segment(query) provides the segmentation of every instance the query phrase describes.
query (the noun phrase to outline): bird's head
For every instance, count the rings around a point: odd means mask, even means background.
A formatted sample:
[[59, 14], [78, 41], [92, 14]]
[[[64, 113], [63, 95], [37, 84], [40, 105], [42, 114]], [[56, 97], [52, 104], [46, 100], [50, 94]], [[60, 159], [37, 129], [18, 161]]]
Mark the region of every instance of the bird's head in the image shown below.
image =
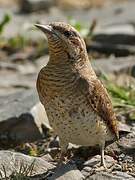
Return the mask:
[[56, 22], [46, 25], [36, 24], [35, 26], [37, 27], [45, 33], [48, 39], [50, 53], [54, 53], [56, 54], [60, 53], [64, 53], [68, 56], [71, 61], [76, 61], [82, 57], [86, 52], [86, 48], [84, 40], [81, 37], [77, 30], [70, 25], [62, 22]]

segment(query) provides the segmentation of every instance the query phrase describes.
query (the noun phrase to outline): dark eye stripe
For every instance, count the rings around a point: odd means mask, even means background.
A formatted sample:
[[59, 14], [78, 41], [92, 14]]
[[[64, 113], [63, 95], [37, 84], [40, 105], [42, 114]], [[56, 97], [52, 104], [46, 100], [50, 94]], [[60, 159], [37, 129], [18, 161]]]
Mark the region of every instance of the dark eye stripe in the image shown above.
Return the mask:
[[65, 31], [64, 34], [67, 38], [68, 37], [72, 36], [72, 33], [69, 31]]
[[64, 35], [67, 37], [72, 37], [70, 36], [74, 37], [77, 37], [79, 35], [75, 32], [71, 31], [64, 31]]
[[71, 30], [65, 30], [67, 29], [59, 26], [52, 26], [54, 30], [56, 30], [60, 32], [66, 36], [67, 38], [71, 36], [77, 37], [78, 35], [75, 31]]

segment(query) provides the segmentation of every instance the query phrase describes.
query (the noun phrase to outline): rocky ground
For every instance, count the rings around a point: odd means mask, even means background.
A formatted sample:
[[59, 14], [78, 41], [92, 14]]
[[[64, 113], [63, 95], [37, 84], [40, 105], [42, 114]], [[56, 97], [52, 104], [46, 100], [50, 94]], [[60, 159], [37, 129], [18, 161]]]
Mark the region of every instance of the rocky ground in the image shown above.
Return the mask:
[[[131, 179], [135, 179], [135, 78], [135, 25], [134, 13], [135, 2], [131, 0], [127, 1], [97, 1], [93, 4], [94, 1], [84, 1], [84, 4], [78, 5], [72, 4], [67, 1], [43, 1], [25, 0], [24, 2], [29, 4], [28, 10], [22, 2], [18, 5], [13, 1], [9, 3], [2, 3], [0, 7], [0, 179], [8, 179], [19, 180], [24, 179], [73, 180], [79, 180], [83, 179], [90, 180], [110, 180], [114, 179], [118, 180]], [[32, 24], [39, 22], [45, 23], [56, 20], [67, 21], [76, 27], [84, 37], [86, 42], [88, 52], [93, 66], [97, 74], [105, 84], [110, 94], [119, 122], [120, 138], [119, 142], [115, 142], [107, 146], [105, 151], [105, 155], [108, 171], [99, 168], [100, 160], [99, 151], [99, 147], [77, 147], [73, 145], [69, 145], [70, 156], [67, 163], [62, 165], [57, 166], [57, 158], [60, 150], [58, 137], [54, 137], [53, 130], [50, 126], [44, 108], [39, 102], [35, 86], [37, 75], [42, 66], [46, 65], [48, 61], [48, 51], [47, 42], [44, 38], [42, 33], [37, 31]], [[8, 22], [4, 27], [2, 22]]]

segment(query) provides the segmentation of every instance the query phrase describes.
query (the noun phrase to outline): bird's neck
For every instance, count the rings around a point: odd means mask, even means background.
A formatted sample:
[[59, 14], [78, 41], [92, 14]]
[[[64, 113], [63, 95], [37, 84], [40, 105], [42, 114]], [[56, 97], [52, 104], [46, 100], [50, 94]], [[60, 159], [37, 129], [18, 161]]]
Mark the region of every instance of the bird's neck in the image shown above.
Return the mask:
[[60, 81], [64, 79], [64, 77], [66, 81], [70, 80], [75, 76], [78, 74], [78, 77], [80, 74], [84, 74], [84, 76], [88, 75], [91, 70], [91, 72], [92, 75], [95, 74], [92, 68], [88, 57], [87, 52], [83, 51], [79, 54], [76, 60], [72, 59], [67, 53], [66, 49], [63, 46], [59, 40], [54, 41], [50, 39], [49, 42], [49, 50], [50, 58], [48, 64], [46, 68], [47, 71], [48, 69], [48, 73], [51, 73], [51, 77], [53, 72], [53, 77], [55, 77], [55, 76], [60, 79]]
[[58, 80], [59, 78], [59, 82], [65, 78], [67, 82], [69, 78], [70, 80], [70, 75], [71, 77], [73, 73], [71, 68], [72, 68], [70, 63], [69, 62], [68, 57], [66, 53], [62, 48], [62, 47], [59, 46], [59, 48], [49, 48], [49, 54], [50, 56], [49, 61], [46, 67], [45, 66], [46, 72], [48, 75], [48, 80], [51, 76], [52, 77], [55, 79], [55, 76]]
[[54, 40], [50, 38], [48, 42], [49, 47], [49, 51], [50, 59], [51, 63], [57, 64], [58, 63], [62, 63], [63, 59], [66, 60], [68, 58], [65, 50], [63, 46], [62, 45], [62, 44], [59, 39], [55, 39], [55, 42]]
[[[67, 97], [73, 91], [77, 89], [78, 85], [78, 81], [81, 77], [84, 79], [88, 79], [89, 81], [89, 75], [95, 76], [95, 74], [88, 60], [85, 64], [78, 62], [82, 64], [78, 64], [71, 65], [70, 61], [69, 63], [69, 58], [67, 61], [66, 58], [67, 58], [65, 54], [62, 55], [64, 56], [57, 55], [51, 54], [50, 59], [47, 65], [44, 70], [44, 80], [46, 84], [46, 86], [44, 86], [44, 89], [47, 93], [48, 91], [48, 96], [52, 97], [53, 96], [56, 94], [61, 94], [66, 92]], [[57, 58], [59, 59], [56, 59]]]
[[68, 62], [68, 57], [66, 53], [67, 52], [63, 52], [65, 51], [61, 49], [61, 50], [58, 51], [58, 50], [49, 51], [50, 58], [50, 62], [56, 65], [59, 64], [64, 64]]

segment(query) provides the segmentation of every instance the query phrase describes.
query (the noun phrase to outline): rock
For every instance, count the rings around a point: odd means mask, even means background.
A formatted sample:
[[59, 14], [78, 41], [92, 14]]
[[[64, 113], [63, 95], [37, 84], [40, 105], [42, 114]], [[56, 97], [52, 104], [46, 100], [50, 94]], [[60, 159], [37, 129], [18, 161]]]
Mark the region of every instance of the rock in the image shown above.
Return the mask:
[[30, 156], [15, 152], [7, 151], [0, 151], [0, 171], [2, 175], [3, 179], [5, 177], [4, 174], [3, 167], [5, 168], [7, 177], [8, 177], [12, 174], [20, 171], [21, 166], [23, 166], [22, 171], [21, 169], [22, 173], [25, 167], [26, 169], [26, 166], [28, 171], [28, 167], [32, 166], [33, 163], [33, 169], [31, 175], [32, 176], [45, 173], [49, 170], [54, 168], [55, 166], [48, 162], [44, 159], [38, 157], [34, 157]]
[[24, 75], [14, 71], [9, 70], [5, 70], [5, 72], [1, 70], [0, 75], [0, 96], [5, 96], [11, 94], [11, 92], [14, 93], [18, 90], [23, 90], [30, 89], [35, 87], [36, 77], [36, 75], [30, 75], [32, 74], [26, 75], [24, 73]]
[[22, 142], [26, 142], [38, 139], [42, 137], [43, 136], [42, 127], [43, 126], [47, 127], [45, 128], [50, 128], [46, 114], [44, 108], [41, 104], [38, 103], [38, 98], [37, 94], [35, 90], [26, 90], [8, 96], [2, 97], [0, 97], [0, 115], [1, 113], [0, 120], [0, 135], [1, 145], [4, 141], [4, 144], [10, 141], [18, 143]]
[[135, 54], [135, 31], [134, 24], [130, 23], [122, 23], [118, 24], [114, 22], [113, 24], [103, 25], [100, 27], [98, 27], [96, 28], [92, 37], [92, 40], [87, 40], [88, 50], [89, 51], [93, 50], [96, 51], [107, 54], [115, 54], [115, 56], [127, 56], [131, 54]]
[[114, 170], [122, 171], [122, 169], [121, 165], [117, 164], [116, 163], [113, 167], [113, 171]]
[[103, 53], [109, 55], [113, 54], [118, 57], [122, 57], [126, 56], [133, 55], [135, 54], [135, 46], [125, 45], [117, 45], [117, 44], [115, 45], [107, 43], [103, 43], [95, 42], [94, 41], [90, 43], [91, 44], [86, 46], [88, 46], [87, 50], [88, 48], [88, 52], [95, 51], [101, 53]]
[[118, 144], [122, 151], [126, 153], [127, 154], [133, 155], [135, 151], [135, 132], [133, 132], [129, 134], [125, 137], [123, 137], [120, 139]]
[[[101, 160], [101, 156], [99, 155], [97, 155], [93, 157], [84, 163], [84, 168], [86, 166], [91, 167], [95, 167], [100, 166]], [[116, 163], [116, 162], [111, 156], [105, 155], [105, 159], [106, 165], [108, 168], [112, 166], [112, 165]]]
[[[130, 167], [131, 168], [132, 166], [132, 169], [134, 169], [135, 168], [134, 161], [134, 153], [129, 155], [125, 153], [126, 154], [122, 153], [119, 155], [119, 161], [122, 166], [122, 170], [124, 171], [128, 171]], [[130, 172], [133, 171], [134, 171], [134, 170], [130, 170]]]
[[121, 135], [123, 134], [120, 134], [122, 137], [121, 136], [118, 142], [115, 142], [106, 147], [106, 150], [107, 154], [112, 154], [112, 153], [116, 156], [122, 155], [120, 154], [123, 153], [130, 156], [134, 156], [135, 155], [134, 151], [135, 153], [135, 132], [131, 132], [131, 133], [126, 134], [128, 133]]
[[90, 176], [90, 175], [92, 171], [92, 167], [86, 166], [86, 168], [85, 166], [81, 172], [85, 178], [85, 179]]
[[133, 180], [134, 179], [130, 174], [129, 176], [126, 172], [114, 171], [113, 174], [115, 176], [117, 176], [124, 180], [125, 178], [125, 180], [128, 179]]
[[135, 61], [134, 56], [128, 56], [130, 57], [122, 58], [118, 58], [112, 57], [105, 59], [107, 58], [101, 59], [97, 59], [96, 61], [92, 61], [92, 65], [96, 71], [98, 75], [99, 74], [103, 72], [107, 74], [112, 74], [110, 73], [118, 74], [123, 72], [125, 73], [129, 73], [130, 71], [128, 70], [132, 70], [133, 66], [135, 65]]
[[36, 11], [44, 10], [48, 10], [50, 7], [55, 5], [55, 0], [20, 0], [20, 8], [21, 12], [26, 13], [30, 13]]
[[119, 131], [123, 132], [127, 132], [127, 133], [131, 132], [131, 130], [132, 126], [130, 125], [128, 125], [119, 121], [118, 123], [118, 127]]
[[52, 176], [47, 178], [49, 180], [81, 180], [83, 179], [83, 175], [82, 174], [77, 168], [75, 164], [68, 163], [64, 165], [59, 166], [61, 167], [56, 168], [56, 169], [53, 175]]
[[49, 123], [49, 120], [48, 120], [46, 112], [43, 105], [39, 102], [31, 109], [30, 113], [33, 115], [33, 116], [37, 125], [40, 130], [40, 132], [42, 132], [42, 128], [40, 127], [45, 126], [47, 129], [52, 130], [52, 128]]
[[105, 44], [120, 45], [130, 45], [132, 46], [133, 45], [134, 47], [135, 43], [135, 30], [132, 26], [133, 30], [133, 32], [132, 32], [128, 34], [129, 33], [123, 33], [123, 35], [121, 31], [123, 30], [123, 29], [119, 32], [109, 33], [105, 32], [105, 33], [96, 34], [92, 39], [92, 41], [101, 43], [102, 45], [102, 43]]
[[67, 9], [71, 10], [69, 9], [86, 9], [94, 7], [102, 7], [104, 5], [105, 1], [106, 0], [98, 0], [94, 1], [86, 0], [81, 1], [81, 0], [74, 1], [70, 0], [59, 0], [57, 1], [59, 6], [62, 7], [62, 8], [67, 10]]
[[127, 172], [123, 172], [115, 171], [117, 172], [113, 172], [113, 174], [105, 172], [101, 172], [93, 175], [85, 179], [88, 180], [113, 180], [111, 179], [116, 180], [125, 180], [129, 179], [130, 180], [134, 180], [134, 178], [126, 173]]
[[48, 162], [53, 162], [54, 161], [50, 155], [51, 154], [46, 154], [42, 156], [42, 159]]
[[[98, 35], [94, 37], [96, 38], [96, 39], [100, 41], [100, 40], [104, 42], [108, 42], [108, 38], [111, 38], [109, 39], [113, 44], [115, 43], [124, 44], [122, 43], [131, 44], [135, 44], [135, 43], [131, 37], [133, 36], [130, 37], [130, 35], [135, 35], [135, 31], [134, 24], [130, 23], [132, 22], [126, 23], [116, 23], [114, 22], [113, 24], [109, 24], [98, 26], [96, 28], [94, 32], [94, 35]], [[106, 36], [104, 40], [103, 37], [104, 33], [106, 35], [113, 35], [111, 36]], [[125, 37], [129, 35], [129, 38], [121, 38], [124, 37], [123, 35], [124, 35], [126, 36]], [[114, 39], [112, 38], [113, 36], [114, 34]], [[118, 38], [115, 37], [119, 36], [118, 37]]]
[[[37, 80], [37, 75], [43, 65], [45, 65], [48, 60], [48, 56], [42, 56], [44, 57], [44, 61], [42, 61], [42, 65], [41, 67], [40, 60], [39, 58], [36, 62], [36, 63], [29, 62], [27, 58], [23, 60], [15, 62], [11, 61], [12, 57], [11, 56], [8, 58], [3, 58], [0, 62], [0, 96], [6, 96], [10, 94], [14, 93], [18, 91], [23, 90], [34, 88], [35, 88], [36, 78]], [[11, 55], [14, 56], [15, 54]], [[17, 53], [16, 54], [18, 57]]]
[[[36, 65], [35, 67], [33, 63], [25, 62], [25, 64], [20, 64], [22, 63], [18, 64], [17, 63], [15, 64], [10, 62], [12, 61], [11, 59], [11, 56], [10, 59], [11, 61], [10, 61], [6, 62], [5, 63], [3, 59], [3, 62], [0, 62], [0, 69], [4, 71], [6, 70], [11, 71], [15, 73], [19, 72], [19, 73], [23, 75], [36, 74], [37, 72]], [[6, 73], [9, 74], [9, 72]]]

